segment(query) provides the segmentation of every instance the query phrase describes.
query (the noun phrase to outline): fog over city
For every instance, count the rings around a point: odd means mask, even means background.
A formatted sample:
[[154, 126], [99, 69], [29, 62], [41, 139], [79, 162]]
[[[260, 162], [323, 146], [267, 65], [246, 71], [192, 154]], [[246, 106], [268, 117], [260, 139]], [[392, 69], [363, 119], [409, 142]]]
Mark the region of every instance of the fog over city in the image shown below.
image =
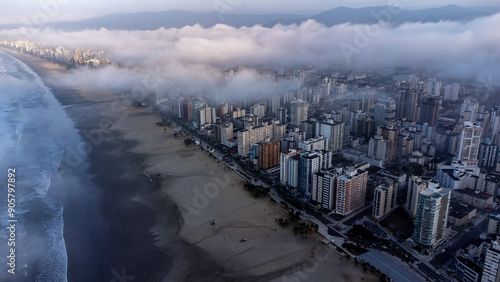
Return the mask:
[[[235, 28], [221, 24], [207, 29], [199, 25], [176, 28], [139, 31], [86, 30], [79, 32], [64, 32], [50, 29], [36, 30], [17, 29], [0, 31], [0, 37], [8, 39], [24, 39], [20, 34], [36, 35], [33, 38], [52, 47], [62, 46], [69, 49], [85, 48], [110, 51], [110, 59], [120, 67], [111, 66], [95, 70], [75, 70], [64, 76], [73, 76], [59, 79], [65, 86], [69, 84], [103, 86], [115, 89], [129, 88], [144, 80], [144, 69], [148, 70], [149, 75], [168, 83], [172, 81], [193, 91], [213, 89], [215, 85], [214, 74], [219, 71], [237, 67], [252, 69], [261, 67], [276, 69], [304, 66], [327, 67], [334, 64], [348, 66], [356, 70], [362, 70], [370, 66], [387, 67], [402, 65], [431, 68], [448, 77], [468, 78], [480, 75], [497, 77], [500, 73], [500, 50], [497, 44], [500, 38], [497, 28], [500, 24], [500, 14], [464, 22], [409, 23], [398, 26], [382, 23], [371, 25], [353, 24], [349, 23], [327, 27], [310, 19], [298, 25], [277, 25], [271, 28], [259, 26]], [[259, 76], [256, 72], [248, 71], [235, 83], [251, 86], [258, 85], [252, 82]], [[259, 88], [270, 87], [260, 84]]]
[[496, 0], [391, 1], [381, 0], [298, 1], [186, 0], [104, 1], [29, 0], [4, 4], [0, 12], [0, 143], [4, 176], [3, 219], [0, 223], [0, 261], [4, 266], [0, 281], [400, 281], [495, 281], [500, 275], [500, 107], [500, 2]]

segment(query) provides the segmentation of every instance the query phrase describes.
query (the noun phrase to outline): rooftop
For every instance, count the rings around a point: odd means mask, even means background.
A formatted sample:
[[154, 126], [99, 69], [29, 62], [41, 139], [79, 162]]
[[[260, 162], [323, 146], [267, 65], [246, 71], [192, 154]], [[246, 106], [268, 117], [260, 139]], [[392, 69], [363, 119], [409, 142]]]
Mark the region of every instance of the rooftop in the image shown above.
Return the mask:
[[476, 208], [466, 205], [460, 204], [455, 202], [451, 202], [450, 205], [450, 210], [449, 215], [456, 218], [462, 218], [464, 217], [474, 210]]
[[469, 188], [465, 188], [463, 189], [455, 189], [454, 188], [453, 193], [459, 193], [478, 198], [486, 200], [491, 197], [493, 197], [494, 196], [483, 192], [480, 192]]
[[456, 257], [456, 259], [465, 265], [470, 269], [479, 274], [482, 273], [483, 269], [483, 268], [470, 260], [462, 257], [460, 256]]

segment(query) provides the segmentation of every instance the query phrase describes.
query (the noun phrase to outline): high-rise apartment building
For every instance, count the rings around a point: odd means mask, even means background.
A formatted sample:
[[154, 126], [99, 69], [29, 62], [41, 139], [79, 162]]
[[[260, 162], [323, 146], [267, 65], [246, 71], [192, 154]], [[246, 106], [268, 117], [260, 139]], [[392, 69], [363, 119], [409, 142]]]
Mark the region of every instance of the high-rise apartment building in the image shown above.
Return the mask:
[[368, 157], [374, 159], [383, 161], [383, 164], [387, 163], [387, 161], [389, 153], [389, 141], [383, 139], [383, 137], [379, 135], [375, 135], [374, 137], [370, 139], [369, 144]]
[[453, 83], [445, 86], [445, 90], [443, 98], [444, 101], [457, 101], [460, 87], [460, 84], [458, 83]]
[[340, 153], [344, 146], [345, 124], [340, 122], [336, 122], [332, 120], [325, 121], [316, 123], [316, 132], [315, 137], [322, 136], [329, 139], [329, 150], [335, 153]]
[[254, 104], [250, 109], [250, 113], [256, 116], [260, 119], [264, 117], [266, 113], [266, 107], [264, 105], [258, 104]]
[[281, 125], [282, 124], [286, 124], [287, 122], [288, 116], [288, 112], [287, 108], [281, 107], [277, 109], [277, 117]]
[[284, 185], [288, 185], [294, 187], [298, 187], [298, 178], [299, 174], [298, 170], [299, 164], [300, 154], [302, 151], [301, 149], [286, 150], [285, 152], [280, 153], [280, 182]]
[[280, 157], [280, 141], [271, 141], [269, 138], [265, 140], [258, 143], [259, 147], [258, 152], [259, 152], [258, 165], [261, 168], [266, 170], [279, 165]]
[[442, 188], [435, 182], [429, 182], [428, 187], [420, 191], [418, 199], [417, 210], [415, 219], [414, 232], [412, 238], [415, 243], [423, 249], [424, 253], [431, 253], [447, 239], [447, 223], [451, 191], [450, 189]]
[[319, 137], [306, 140], [298, 142], [298, 148], [300, 148], [306, 151], [327, 150], [328, 148], [329, 142], [327, 141], [330, 141], [322, 136], [319, 136]]
[[388, 99], [386, 100], [382, 100], [375, 104], [374, 109], [374, 119], [376, 127], [382, 126], [391, 125], [394, 123], [396, 117], [397, 109], [396, 105], [393, 99]]
[[321, 155], [314, 153], [305, 153], [307, 154], [302, 154], [299, 160], [299, 188], [302, 192], [311, 193], [312, 189], [313, 175], [320, 170], [321, 164]]
[[393, 126], [386, 126], [384, 127], [378, 127], [377, 130], [377, 135], [382, 136], [384, 140], [388, 141], [387, 155], [384, 163], [388, 163], [396, 159], [397, 155], [397, 151], [399, 135], [399, 131]]
[[346, 173], [338, 177], [337, 180], [336, 196], [335, 213], [345, 216], [351, 213], [365, 204], [366, 196], [366, 191], [368, 175], [367, 171], [359, 169], [348, 169]]
[[313, 174], [313, 182], [311, 196], [311, 200], [315, 201], [320, 203], [321, 207], [330, 210], [335, 210], [336, 183], [336, 179], [339, 174], [335, 171], [321, 171]]
[[290, 123], [288, 124], [295, 126], [300, 126], [300, 125], [303, 121], [307, 120], [307, 114], [309, 105], [308, 103], [304, 101], [299, 99], [300, 100], [292, 101], [290, 104], [290, 113], [289, 111]]
[[496, 282], [500, 281], [500, 245], [498, 241], [494, 241], [492, 246], [488, 249], [486, 253], [481, 282]]
[[251, 146], [250, 139], [250, 131], [248, 130], [242, 130], [237, 132], [238, 150], [238, 155], [243, 156], [245, 156], [249, 154], [250, 152], [250, 144]]
[[460, 139], [456, 160], [463, 162], [466, 166], [476, 166], [478, 163], [478, 159], [479, 149], [481, 141], [482, 131], [483, 129], [479, 126], [476, 125], [471, 122], [464, 122], [461, 134]]
[[430, 95], [434, 96], [438, 96], [440, 95], [441, 85], [442, 85], [441, 81], [437, 81], [437, 79], [435, 78], [429, 78], [427, 84], [427, 91]]
[[462, 103], [460, 115], [460, 122], [475, 122], [479, 111], [479, 103], [476, 101], [469, 99], [465, 99], [463, 103]]
[[440, 101], [439, 98], [435, 97], [426, 97], [421, 100], [420, 105], [420, 109], [418, 121], [422, 123], [427, 123], [427, 124], [432, 126], [436, 125], [437, 121]]
[[428, 184], [431, 180], [430, 178], [426, 178], [413, 175], [409, 178], [406, 198], [406, 207], [408, 212], [412, 218], [415, 218], [417, 212], [418, 198], [419, 195], [422, 190], [427, 188]]
[[495, 168], [498, 162], [498, 155], [499, 151], [498, 149], [498, 145], [494, 144], [492, 144], [488, 139], [487, 142], [481, 143], [479, 149], [478, 156], [479, 164], [478, 166], [482, 168], [493, 169]]
[[388, 213], [394, 208], [396, 207], [397, 195], [397, 187], [395, 187], [394, 181], [387, 181], [381, 184], [376, 187], [374, 191], [373, 206], [373, 216], [377, 219], [379, 219]]
[[417, 116], [418, 98], [418, 94], [416, 89], [411, 88], [409, 84], [407, 83], [401, 85], [399, 100], [397, 111], [397, 118], [405, 118], [409, 120], [416, 121]]
[[192, 116], [191, 114], [192, 120], [195, 124], [200, 125], [200, 119], [199, 121], [200, 114], [199, 116], [198, 111], [206, 106], [206, 102], [204, 100], [198, 99], [199, 100], [194, 100], [191, 102], [192, 108]]

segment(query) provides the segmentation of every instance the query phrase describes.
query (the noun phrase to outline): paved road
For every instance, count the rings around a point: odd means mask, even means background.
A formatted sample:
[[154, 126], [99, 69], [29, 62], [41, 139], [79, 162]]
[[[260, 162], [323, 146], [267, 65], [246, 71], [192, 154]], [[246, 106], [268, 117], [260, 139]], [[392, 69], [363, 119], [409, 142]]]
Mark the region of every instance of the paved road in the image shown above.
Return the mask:
[[363, 221], [364, 225], [376, 235], [381, 238], [387, 239], [386, 238], [388, 237], [386, 232], [381, 229], [375, 224], [368, 220]]
[[427, 274], [427, 276], [431, 278], [435, 281], [445, 281], [446, 279], [441, 275], [435, 271], [425, 263], [420, 263], [416, 266], [423, 272]]
[[443, 265], [450, 259], [454, 256], [457, 250], [463, 247], [466, 242], [472, 238], [478, 238], [480, 234], [482, 234], [486, 229], [487, 224], [489, 219], [485, 219], [477, 225], [470, 231], [464, 234], [458, 234], [459, 238], [451, 247], [447, 248], [446, 252], [431, 260], [429, 263], [435, 266], [439, 265]]

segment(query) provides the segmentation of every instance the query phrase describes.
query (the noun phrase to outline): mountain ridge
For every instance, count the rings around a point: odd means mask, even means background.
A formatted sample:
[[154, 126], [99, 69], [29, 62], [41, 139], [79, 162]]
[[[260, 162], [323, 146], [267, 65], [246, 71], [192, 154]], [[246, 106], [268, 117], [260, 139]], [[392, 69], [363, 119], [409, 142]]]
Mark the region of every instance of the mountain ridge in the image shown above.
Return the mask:
[[[409, 22], [467, 21], [480, 17], [491, 15], [500, 10], [475, 8], [470, 10], [453, 4], [441, 7], [416, 10], [408, 10], [390, 6], [379, 6], [360, 8], [351, 8], [343, 6], [324, 11], [312, 16], [282, 13], [264, 14], [239, 14], [223, 13], [215, 11], [202, 13], [180, 10], [172, 10], [157, 12], [123, 13], [112, 14], [76, 21], [68, 21], [49, 23], [43, 26], [66, 31], [77, 31], [87, 29], [97, 29], [104, 28], [110, 30], [148, 30], [162, 28], [180, 28], [197, 24], [207, 27], [212, 27], [218, 24], [223, 24], [237, 28], [247, 26], [261, 25], [265, 27], [271, 27], [277, 24], [287, 25], [296, 24], [311, 19], [330, 27], [336, 25], [344, 23], [371, 24], [381, 21], [389, 22], [398, 25]], [[10, 29], [23, 26], [24, 25], [0, 25], [0, 29]]]

